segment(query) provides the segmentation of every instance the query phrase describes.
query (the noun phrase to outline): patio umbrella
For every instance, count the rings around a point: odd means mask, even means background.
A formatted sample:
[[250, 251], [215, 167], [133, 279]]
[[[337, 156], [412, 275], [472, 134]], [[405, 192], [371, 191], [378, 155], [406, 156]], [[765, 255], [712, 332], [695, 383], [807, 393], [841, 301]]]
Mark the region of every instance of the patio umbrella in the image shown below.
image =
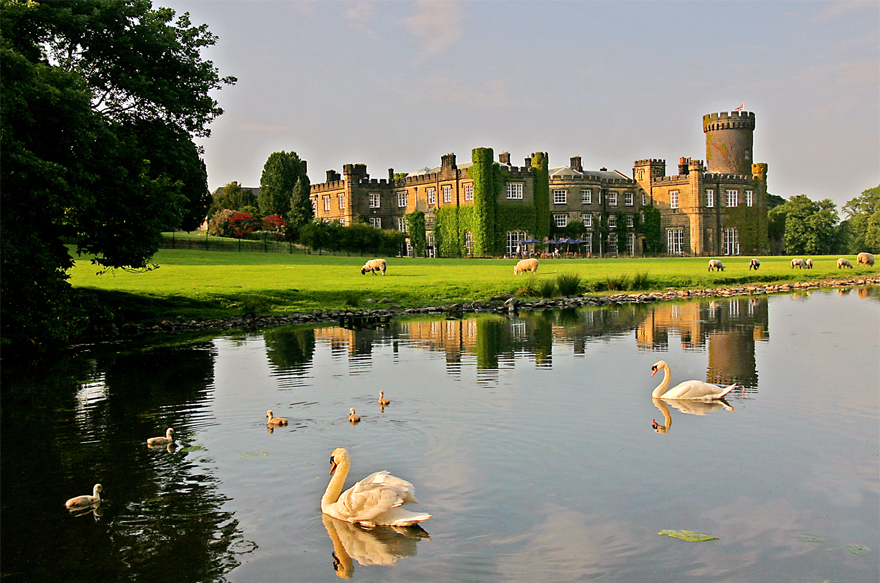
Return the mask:
[[531, 238], [519, 242], [523, 243], [528, 244], [540, 243], [543, 242], [537, 239]]

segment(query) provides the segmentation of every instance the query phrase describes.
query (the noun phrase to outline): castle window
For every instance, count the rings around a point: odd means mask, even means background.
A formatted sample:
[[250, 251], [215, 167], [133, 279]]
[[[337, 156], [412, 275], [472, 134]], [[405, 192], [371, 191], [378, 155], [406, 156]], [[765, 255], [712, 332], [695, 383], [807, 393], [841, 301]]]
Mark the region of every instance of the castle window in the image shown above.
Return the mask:
[[523, 199], [523, 183], [517, 183], [511, 182], [507, 184], [507, 190], [506, 199]]
[[618, 202], [618, 194], [615, 192], [609, 192], [608, 195], [607, 200], [607, 204], [610, 206], [617, 206]]
[[330, 212], [331, 208], [330, 196], [328, 195], [327, 195], [323, 197], [324, 209], [325, 212]]
[[313, 197], [311, 201], [312, 205], [313, 216], [317, 216], [317, 205], [318, 207], [317, 201], [317, 197]]
[[709, 208], [714, 208], [715, 204], [715, 196], [714, 189], [706, 189], [706, 206]]
[[634, 224], [633, 217], [631, 214], [627, 214], [626, 217], [625, 221], [626, 227], [631, 228], [633, 228]]
[[644, 206], [646, 205], [646, 193], [643, 191], [641, 194], [641, 205]]
[[679, 209], [679, 191], [669, 191], [670, 199], [670, 209]]
[[586, 252], [591, 253], [592, 251], [592, 234], [591, 232], [584, 234], [583, 238], [586, 251]]
[[405, 191], [400, 191], [402, 192], [398, 192], [398, 206], [402, 208], [406, 207], [407, 205], [407, 192]]
[[626, 193], [625, 194], [625, 206], [633, 206], [634, 204], [634, 195], [632, 192], [628, 192]]
[[738, 204], [738, 194], [736, 190], [726, 190], [726, 198], [727, 202], [726, 207], [736, 207]]
[[465, 235], [465, 239], [466, 255], [469, 256], [473, 255], [473, 245], [474, 247], [473, 239], [473, 235], [470, 231], [466, 231]]
[[564, 214], [556, 214], [554, 216], [555, 226], [562, 228], [566, 227], [568, 223], [568, 215]]
[[635, 233], [631, 233], [627, 235], [627, 249], [626, 251], [627, 255], [631, 257], [635, 255]]
[[723, 231], [723, 241], [722, 243], [725, 255], [732, 256], [740, 254], [738, 235], [738, 229], [734, 228], [725, 228]]
[[617, 233], [610, 233], [608, 237], [609, 252], [617, 252], [617, 247], [618, 237]]
[[380, 208], [380, 202], [381, 198], [378, 193], [370, 193], [369, 196], [369, 208]]
[[507, 231], [507, 252], [508, 256], [512, 256], [518, 251], [516, 250], [522, 251], [521, 242], [527, 239], [527, 234], [523, 231], [518, 230], [516, 231]]
[[442, 186], [443, 200], [444, 203], [452, 203], [452, 190], [451, 186]]
[[407, 222], [405, 217], [398, 217], [398, 230], [403, 233], [407, 233]]
[[381, 221], [381, 217], [370, 217], [369, 219], [369, 223], [371, 227], [373, 227], [381, 229], [382, 227]]
[[668, 255], [684, 255], [684, 232], [683, 228], [667, 229], [667, 251]]
[[592, 226], [592, 215], [590, 214], [584, 214], [583, 216], [582, 214], [582, 219], [583, 223], [586, 228], [591, 228]]
[[434, 188], [427, 188], [426, 191], [427, 204], [432, 205], [436, 203], [436, 192]]
[[592, 202], [592, 193], [591, 189], [585, 189], [583, 190], [582, 191], [582, 204], [591, 204]]
[[346, 207], [344, 194], [338, 194], [338, 205], [340, 210], [344, 210]]
[[464, 199], [467, 201], [472, 201], [474, 198], [474, 188], [473, 183], [465, 183], [464, 186]]
[[754, 200], [753, 191], [751, 190], [746, 190], [745, 193], [745, 198], [746, 206], [751, 207], [753, 206], [753, 198]]
[[613, 229], [617, 227], [617, 216], [615, 215], [609, 215], [608, 220], [608, 227], [609, 229]]
[[553, 198], [554, 204], [567, 204], [567, 190], [553, 190]]

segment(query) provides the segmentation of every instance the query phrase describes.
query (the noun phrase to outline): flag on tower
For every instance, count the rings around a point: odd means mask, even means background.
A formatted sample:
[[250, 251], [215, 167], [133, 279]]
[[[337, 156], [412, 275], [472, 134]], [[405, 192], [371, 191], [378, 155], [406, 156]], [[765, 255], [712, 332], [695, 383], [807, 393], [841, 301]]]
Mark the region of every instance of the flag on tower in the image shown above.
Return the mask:
[[744, 104], [741, 104], [740, 106], [736, 108], [736, 111], [742, 111], [744, 107]]

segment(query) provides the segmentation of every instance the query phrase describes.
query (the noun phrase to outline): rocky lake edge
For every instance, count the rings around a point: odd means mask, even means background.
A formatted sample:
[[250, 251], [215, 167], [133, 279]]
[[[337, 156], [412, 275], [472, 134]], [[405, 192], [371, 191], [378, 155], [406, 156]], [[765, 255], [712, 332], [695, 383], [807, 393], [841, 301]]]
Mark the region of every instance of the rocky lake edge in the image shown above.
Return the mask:
[[686, 300], [698, 298], [721, 298], [803, 292], [824, 289], [844, 289], [870, 285], [880, 285], [880, 274], [827, 278], [818, 281], [764, 284], [750, 284], [728, 287], [659, 291], [625, 292], [609, 295], [586, 294], [548, 299], [525, 300], [510, 294], [503, 294], [485, 300], [445, 305], [431, 305], [415, 308], [402, 308], [388, 298], [376, 299], [367, 298], [361, 301], [376, 306], [311, 311], [313, 312], [268, 315], [244, 314], [222, 319], [190, 320], [183, 319], [165, 320], [157, 324], [127, 323], [119, 327], [112, 326], [89, 340], [97, 342], [143, 335], [262, 329], [293, 325], [332, 323], [354, 328], [384, 324], [397, 317], [425, 315], [444, 315], [448, 318], [455, 319], [475, 313], [514, 314], [519, 311], [538, 311], [599, 306]]

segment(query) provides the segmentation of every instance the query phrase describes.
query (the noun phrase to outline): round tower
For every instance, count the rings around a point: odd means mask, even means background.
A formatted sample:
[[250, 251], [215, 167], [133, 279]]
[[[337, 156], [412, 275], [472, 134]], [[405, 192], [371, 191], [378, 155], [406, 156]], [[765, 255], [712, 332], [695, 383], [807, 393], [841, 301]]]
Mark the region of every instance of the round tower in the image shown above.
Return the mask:
[[750, 175], [752, 171], [753, 155], [753, 134], [755, 126], [755, 116], [754, 112], [735, 111], [707, 114], [703, 116], [703, 130], [706, 135], [706, 148], [707, 172], [716, 173], [742, 175]]

